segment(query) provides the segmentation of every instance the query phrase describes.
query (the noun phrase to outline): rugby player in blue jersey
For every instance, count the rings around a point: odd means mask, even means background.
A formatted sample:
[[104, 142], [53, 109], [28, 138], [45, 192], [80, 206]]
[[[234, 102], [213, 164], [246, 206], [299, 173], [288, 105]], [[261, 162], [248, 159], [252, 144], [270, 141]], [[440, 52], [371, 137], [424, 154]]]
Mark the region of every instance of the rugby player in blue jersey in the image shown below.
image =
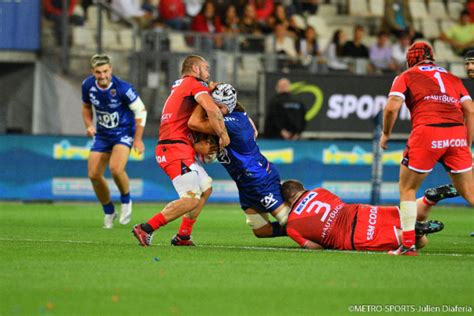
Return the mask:
[[[219, 83], [212, 92], [212, 97], [223, 113], [225, 125], [230, 138], [230, 144], [218, 152], [217, 159], [225, 168], [238, 187], [240, 204], [246, 215], [247, 223], [257, 237], [269, 237], [286, 236], [285, 226], [288, 216], [289, 210], [284, 202], [281, 192], [280, 176], [276, 168], [262, 154], [256, 142], [257, 133], [254, 123], [245, 111], [244, 107], [238, 102], [236, 90], [229, 84]], [[188, 122], [190, 129], [207, 134], [215, 134], [206, 116], [206, 111], [198, 105]], [[271, 222], [268, 216], [270, 212], [278, 221]]]
[[[124, 81], [112, 75], [112, 68], [110, 56], [105, 55], [93, 55], [90, 61], [92, 75], [85, 79], [82, 84], [82, 98], [83, 104], [82, 115], [88, 137], [94, 137], [88, 161], [88, 174], [97, 197], [103, 208], [105, 214], [104, 221], [104, 228], [111, 229], [117, 216], [112, 202], [108, 185], [104, 176], [105, 170], [108, 164], [112, 177], [120, 192], [121, 210], [119, 222], [124, 225], [130, 223], [132, 211], [132, 203], [130, 196], [129, 178], [125, 170], [131, 148], [138, 153], [143, 153], [145, 148], [142, 139], [143, 132], [146, 121], [147, 112], [142, 101], [130, 83]], [[95, 111], [96, 125], [92, 122]]]

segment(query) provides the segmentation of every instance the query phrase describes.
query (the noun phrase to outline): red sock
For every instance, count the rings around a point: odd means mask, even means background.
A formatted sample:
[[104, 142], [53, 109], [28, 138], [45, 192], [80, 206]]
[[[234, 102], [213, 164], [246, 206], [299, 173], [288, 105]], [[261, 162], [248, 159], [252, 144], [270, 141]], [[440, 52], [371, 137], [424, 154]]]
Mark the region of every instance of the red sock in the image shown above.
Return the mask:
[[437, 202], [430, 201], [430, 200], [425, 197], [423, 197], [422, 202], [427, 205], [429, 206], [433, 206], [437, 204]]
[[186, 217], [183, 217], [182, 220], [178, 233], [178, 235], [183, 236], [190, 236], [192, 232], [193, 226], [196, 221], [197, 220], [193, 220]]
[[415, 244], [415, 230], [411, 230], [409, 231], [402, 231], [402, 244], [406, 247], [408, 248]]
[[167, 221], [161, 212], [151, 218], [147, 223], [155, 230], [159, 229], [158, 228], [167, 224]]

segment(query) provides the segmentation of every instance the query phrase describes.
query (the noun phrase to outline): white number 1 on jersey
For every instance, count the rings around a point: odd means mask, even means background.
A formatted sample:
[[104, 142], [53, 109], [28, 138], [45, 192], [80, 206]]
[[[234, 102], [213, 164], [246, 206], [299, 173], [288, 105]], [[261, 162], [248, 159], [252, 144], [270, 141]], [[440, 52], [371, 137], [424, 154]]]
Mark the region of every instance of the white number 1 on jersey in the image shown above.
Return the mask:
[[446, 91], [444, 84], [444, 82], [442, 80], [440, 73], [436, 71], [434, 75], [434, 76], [437, 80], [440, 87], [440, 91], [443, 93], [447, 92]]

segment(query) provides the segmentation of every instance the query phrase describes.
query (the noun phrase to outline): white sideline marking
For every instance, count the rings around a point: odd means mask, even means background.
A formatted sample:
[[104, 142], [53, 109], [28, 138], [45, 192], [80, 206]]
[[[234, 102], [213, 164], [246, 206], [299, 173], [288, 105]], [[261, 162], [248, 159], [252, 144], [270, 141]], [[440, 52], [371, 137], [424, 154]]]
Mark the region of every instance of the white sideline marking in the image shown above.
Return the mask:
[[[366, 251], [336, 250], [323, 250], [317, 251], [298, 248], [271, 247], [253, 246], [243, 246], [221, 245], [198, 244], [198, 248], [230, 249], [245, 250], [270, 251], [291, 252], [323, 252], [330, 253], [353, 254], [385, 255], [385, 252]], [[0, 238], [0, 241], [36, 242], [66, 243], [77, 244], [94, 244], [99, 245], [104, 244], [106, 242], [73, 240], [59, 240], [25, 239]], [[461, 257], [474, 257], [474, 254], [444, 253], [426, 253], [421, 252], [421, 256], [438, 256]], [[153, 243], [152, 246], [171, 246], [168, 244]], [[122, 245], [127, 245], [130, 243], [118, 243]]]

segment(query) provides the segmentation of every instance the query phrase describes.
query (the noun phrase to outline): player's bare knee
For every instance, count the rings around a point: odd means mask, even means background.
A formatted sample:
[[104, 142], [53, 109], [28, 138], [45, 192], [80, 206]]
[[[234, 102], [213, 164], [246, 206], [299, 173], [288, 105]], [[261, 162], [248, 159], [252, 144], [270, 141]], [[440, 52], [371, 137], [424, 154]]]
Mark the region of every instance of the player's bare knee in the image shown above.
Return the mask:
[[422, 236], [422, 237], [416, 240], [416, 247], [417, 249], [421, 249], [425, 247], [428, 243], [428, 240], [426, 236]]

